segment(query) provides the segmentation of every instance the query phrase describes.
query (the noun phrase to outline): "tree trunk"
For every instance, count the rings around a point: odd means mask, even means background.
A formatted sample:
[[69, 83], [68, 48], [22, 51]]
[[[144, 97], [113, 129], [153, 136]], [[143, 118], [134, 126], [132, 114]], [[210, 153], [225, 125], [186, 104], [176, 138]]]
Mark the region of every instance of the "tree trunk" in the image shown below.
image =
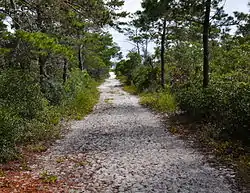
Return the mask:
[[[38, 61], [40, 72], [40, 84], [42, 92], [45, 92], [45, 88], [44, 81], [46, 77], [47, 79], [46, 68], [46, 62], [48, 58], [48, 56], [44, 56], [40, 55], [38, 59]], [[42, 17], [42, 13], [40, 5], [39, 4], [36, 8], [37, 16], [37, 22], [38, 30], [39, 30], [43, 33], [45, 33], [46, 32], [42, 25], [43, 21]]]
[[[139, 56], [140, 54], [140, 47], [138, 39], [136, 42], [137, 52]], [[136, 37], [138, 37], [138, 29], [136, 29]]]
[[78, 50], [78, 54], [79, 68], [82, 72], [83, 70], [83, 64], [82, 51], [82, 45], [79, 45]]
[[64, 59], [63, 73], [63, 83], [65, 84], [67, 80], [68, 76], [67, 71], [68, 73], [68, 64], [67, 59]]
[[209, 36], [210, 20], [209, 22], [210, 16], [211, 4], [211, 0], [207, 0], [205, 3], [205, 17], [203, 27], [203, 88], [206, 88], [208, 86], [209, 82]]
[[[12, 8], [14, 13], [14, 17], [12, 21], [13, 21], [13, 25], [15, 29], [16, 30], [20, 30], [21, 28], [19, 18], [17, 14], [17, 10], [16, 3], [14, 0], [10, 0], [11, 5], [11, 9]], [[13, 45], [16, 45], [12, 47], [14, 48], [12, 54], [13, 52], [13, 59], [17, 59], [18, 57], [19, 52], [18, 52], [20, 45], [20, 39], [18, 36], [14, 41]], [[25, 68], [24, 65], [28, 65], [22, 62], [18, 62], [18, 64], [20, 64], [21, 69], [24, 69]]]
[[161, 84], [162, 88], [165, 88], [166, 81], [165, 78], [165, 56], [164, 58], [165, 50], [165, 43], [166, 29], [166, 25], [167, 21], [165, 17], [163, 23], [163, 30], [161, 38]]
[[140, 47], [138, 42], [136, 44], [137, 48], [137, 52], [139, 56], [140, 54]]
[[20, 29], [19, 18], [17, 14], [17, 10], [16, 3], [14, 0], [10, 0], [11, 6], [14, 11], [14, 17], [13, 22], [15, 30], [19, 30]]

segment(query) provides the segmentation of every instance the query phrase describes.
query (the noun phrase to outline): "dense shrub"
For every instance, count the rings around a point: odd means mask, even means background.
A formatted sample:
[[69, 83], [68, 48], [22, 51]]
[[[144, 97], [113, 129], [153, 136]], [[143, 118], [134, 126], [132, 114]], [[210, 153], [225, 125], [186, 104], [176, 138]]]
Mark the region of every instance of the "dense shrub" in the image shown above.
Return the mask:
[[[33, 74], [29, 72], [21, 70], [8, 70], [1, 73], [0, 78], [0, 162], [5, 162], [15, 157], [17, 152], [16, 146], [21, 144], [36, 143], [39, 141], [50, 140], [59, 136], [61, 130], [57, 126], [60, 121], [63, 117], [77, 118], [81, 118], [91, 110], [98, 99], [97, 83], [89, 76], [87, 72], [74, 69], [71, 73], [69, 78], [65, 85], [61, 87], [55, 84], [58, 89], [53, 88], [48, 92], [42, 93], [38, 82]], [[62, 96], [58, 96], [62, 93]]]
[[93, 80], [86, 71], [81, 71], [78, 69], [74, 69], [71, 73], [70, 78], [67, 82], [65, 86], [66, 98], [64, 102], [65, 112], [68, 116], [73, 116], [73, 118], [81, 118], [92, 110], [94, 105], [97, 101], [99, 97], [99, 94], [97, 88], [98, 83]]
[[[4, 161], [12, 157], [15, 151], [14, 147], [16, 143], [24, 140], [23, 135], [27, 130], [27, 123], [35, 119], [39, 116], [40, 112], [44, 111], [48, 103], [47, 102], [42, 95], [40, 88], [37, 82], [30, 73], [24, 71], [18, 70], [8, 70], [1, 73], [0, 78], [0, 134], [0, 153], [1, 155], [0, 162]], [[33, 132], [31, 130], [28, 134]]]
[[[0, 162], [5, 161], [13, 157], [18, 149], [25, 145], [29, 146], [46, 143], [47, 140], [53, 139], [59, 135], [60, 131], [60, 124], [64, 119], [73, 118], [80, 118], [90, 111], [96, 102], [98, 97], [98, 93], [96, 87], [98, 83], [93, 80], [100, 81], [107, 77], [109, 69], [112, 65], [111, 58], [121, 57], [120, 49], [114, 42], [111, 34], [102, 30], [103, 26], [113, 23], [121, 16], [114, 17], [110, 16], [117, 11], [110, 13], [111, 9], [120, 7], [121, 5], [110, 4], [103, 1], [93, 5], [85, 4], [80, 12], [72, 7], [66, 10], [62, 4], [51, 1], [44, 1], [24, 3], [20, 1], [14, 6], [10, 6], [11, 2], [4, 3], [0, 1], [1, 12], [0, 15]], [[11, 25], [11, 29], [5, 24], [7, 18], [14, 16], [13, 20], [19, 20], [16, 24]], [[6, 12], [14, 12], [19, 9], [19, 15], [10, 15]], [[108, 14], [112, 19], [103, 21], [103, 16]], [[85, 11], [90, 7], [95, 12]], [[33, 12], [34, 6], [38, 8], [37, 11]], [[35, 18], [40, 18], [38, 23]], [[83, 14], [85, 17], [77, 17]], [[30, 22], [27, 26], [27, 18]], [[81, 72], [84, 68], [87, 72]], [[92, 24], [94, 20], [95, 25]]]
[[117, 76], [125, 76], [126, 78], [126, 84], [130, 85], [132, 82], [132, 75], [135, 69], [141, 65], [141, 56], [136, 53], [132, 52], [131, 52], [126, 56], [130, 59], [126, 60], [121, 60], [121, 61], [117, 63], [115, 71]]
[[36, 80], [31, 73], [25, 71], [17, 70], [10, 70], [3, 72], [0, 76], [0, 98], [1, 102], [4, 107], [12, 110], [19, 116], [26, 118], [31, 119], [36, 117], [38, 112], [43, 111], [47, 104], [48, 103], [41, 93], [39, 84]]
[[64, 97], [65, 93], [63, 86], [60, 82], [57, 82], [53, 80], [47, 80], [43, 82], [43, 93], [45, 97], [51, 105], [60, 105], [65, 96]]
[[177, 99], [180, 105], [180, 108], [188, 112], [194, 116], [199, 119], [204, 119], [212, 121], [216, 123], [220, 126], [221, 130], [221, 135], [227, 138], [242, 139], [246, 142], [249, 141], [250, 129], [250, 84], [243, 82], [234, 82], [234, 84], [230, 81], [224, 81], [222, 79], [211, 82], [209, 88], [203, 89], [195, 86], [186, 88], [181, 90], [177, 92]]
[[1, 106], [0, 109], [0, 162], [4, 162], [14, 157], [16, 153], [16, 151], [14, 147], [16, 139], [16, 134], [20, 132], [18, 129], [18, 128], [21, 124], [22, 123], [20, 118], [16, 115], [15, 115], [8, 109]]
[[158, 90], [160, 87], [160, 70], [158, 65], [152, 65], [152, 63], [148, 64], [147, 62], [142, 63], [141, 58], [137, 53], [132, 52], [128, 54], [128, 60], [123, 60], [117, 63], [115, 71], [116, 75], [121, 79], [121, 81], [127, 85], [135, 86], [138, 93], [146, 91], [153, 91], [151, 92]]
[[136, 87], [139, 92], [146, 91], [154, 91], [158, 90], [160, 86], [159, 81], [160, 80], [159, 76], [160, 72], [159, 73], [159, 68], [156, 67], [154, 68], [147, 66], [145, 66], [141, 65], [134, 70], [132, 74], [132, 81], [133, 83]]

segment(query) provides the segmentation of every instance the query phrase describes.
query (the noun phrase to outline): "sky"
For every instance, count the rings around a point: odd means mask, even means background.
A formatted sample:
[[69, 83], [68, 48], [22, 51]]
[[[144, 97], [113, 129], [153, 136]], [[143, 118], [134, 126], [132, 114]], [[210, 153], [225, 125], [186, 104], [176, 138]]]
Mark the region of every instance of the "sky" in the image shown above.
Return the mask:
[[[247, 5], [250, 0], [226, 0], [225, 5], [225, 10], [228, 14], [232, 15], [234, 11], [247, 12], [249, 12], [250, 8]], [[132, 49], [134, 45], [130, 45], [132, 44], [128, 42], [127, 37], [126, 37], [122, 34], [121, 34], [116, 31], [112, 29], [110, 29], [110, 32], [113, 36], [115, 42], [120, 46], [124, 56], [128, 53], [128, 51]], [[122, 10], [133, 13], [140, 9], [142, 9], [141, 8], [140, 4], [141, 0], [125, 0], [125, 3]]]

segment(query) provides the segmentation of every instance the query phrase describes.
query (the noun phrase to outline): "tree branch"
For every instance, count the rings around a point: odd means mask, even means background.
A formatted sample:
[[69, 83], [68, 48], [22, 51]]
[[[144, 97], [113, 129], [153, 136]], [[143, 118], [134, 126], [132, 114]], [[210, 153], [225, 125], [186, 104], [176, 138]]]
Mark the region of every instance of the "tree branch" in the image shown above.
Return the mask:
[[191, 18], [185, 17], [185, 18], [187, 21], [197, 23], [202, 25], [204, 23], [202, 22]]
[[225, 0], [223, 5], [222, 5], [220, 9], [218, 9], [216, 13], [210, 18], [210, 21], [212, 21], [220, 12], [224, 7], [226, 2], [226, 0]]

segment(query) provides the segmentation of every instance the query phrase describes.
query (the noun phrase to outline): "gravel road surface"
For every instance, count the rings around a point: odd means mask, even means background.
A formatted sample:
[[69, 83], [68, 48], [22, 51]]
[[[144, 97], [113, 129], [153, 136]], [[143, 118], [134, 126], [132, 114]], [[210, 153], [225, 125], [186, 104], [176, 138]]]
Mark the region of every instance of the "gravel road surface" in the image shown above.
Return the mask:
[[201, 193], [227, 193], [236, 192], [231, 186], [228, 180], [229, 176], [233, 176], [233, 172], [229, 169], [223, 168], [218, 169], [210, 166], [206, 161], [204, 157], [194, 149], [189, 147], [181, 140], [169, 133], [164, 125], [160, 116], [141, 106], [138, 102], [138, 97], [130, 95], [121, 89], [119, 81], [115, 79], [115, 75], [112, 72], [110, 78], [105, 81], [99, 88], [101, 92], [100, 100], [92, 113], [83, 120], [72, 122], [71, 131], [62, 139], [57, 142], [45, 155], [41, 156], [39, 166], [39, 172], [46, 171], [58, 176], [59, 179], [67, 181], [60, 192], [86, 192], [109, 193], [123, 192], [134, 193]]

